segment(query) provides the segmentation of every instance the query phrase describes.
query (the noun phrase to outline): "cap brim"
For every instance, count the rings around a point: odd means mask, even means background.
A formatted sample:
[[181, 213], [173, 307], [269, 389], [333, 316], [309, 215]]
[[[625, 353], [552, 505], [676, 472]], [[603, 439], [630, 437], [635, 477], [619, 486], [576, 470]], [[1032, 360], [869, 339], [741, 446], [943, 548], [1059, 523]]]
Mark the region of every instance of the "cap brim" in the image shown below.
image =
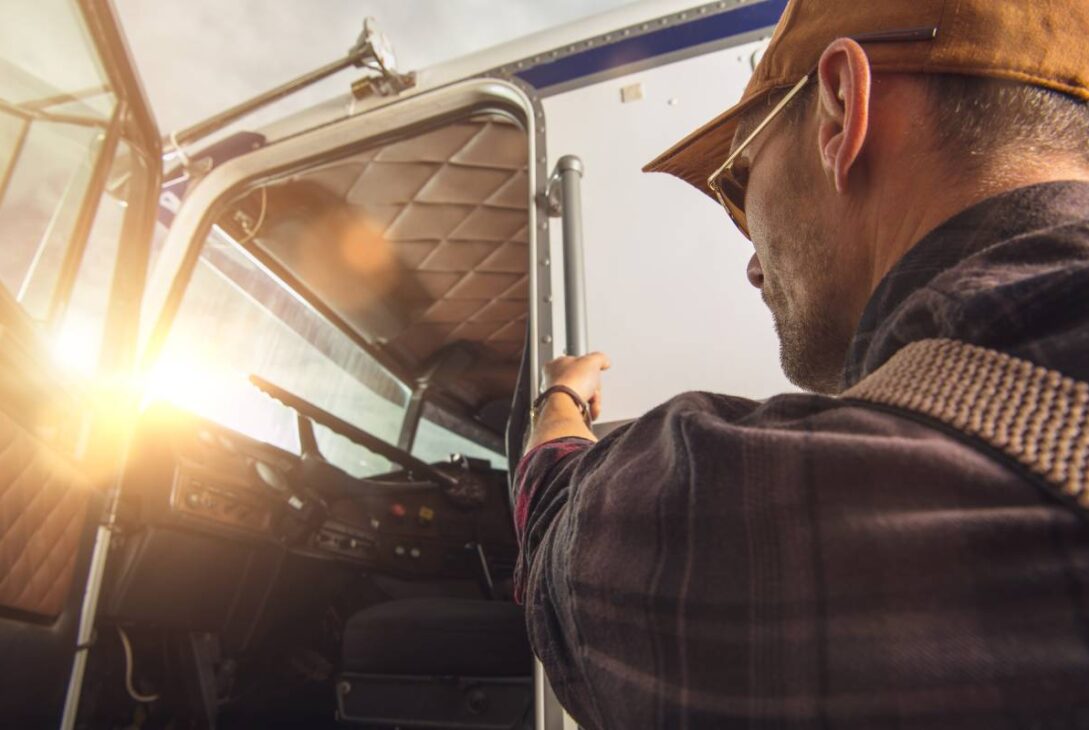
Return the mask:
[[715, 195], [708, 186], [707, 180], [729, 155], [741, 115], [750, 108], [761, 98], [761, 94], [753, 94], [689, 134], [642, 168], [644, 172], [663, 172], [678, 177], [717, 202]]

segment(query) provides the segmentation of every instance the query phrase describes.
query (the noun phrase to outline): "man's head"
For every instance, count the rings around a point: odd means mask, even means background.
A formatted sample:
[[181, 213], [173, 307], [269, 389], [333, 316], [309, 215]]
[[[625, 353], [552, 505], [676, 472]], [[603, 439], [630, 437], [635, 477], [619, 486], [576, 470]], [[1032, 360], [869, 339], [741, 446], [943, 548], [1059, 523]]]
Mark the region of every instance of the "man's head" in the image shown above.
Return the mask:
[[[749, 281], [760, 288], [777, 324], [784, 370], [795, 384], [823, 393], [840, 389], [845, 356], [865, 305], [883, 276], [913, 244], [944, 220], [984, 198], [1014, 188], [1051, 179], [1089, 178], [1089, 106], [1056, 92], [1010, 81], [943, 75], [872, 74], [864, 47], [842, 38], [827, 47], [812, 83], [736, 158], [734, 175], [747, 183], [745, 210], [755, 252], [749, 266]], [[736, 146], [763, 120], [764, 108], [746, 111], [735, 134]]]
[[[978, 201], [1013, 188], [1054, 179], [1089, 179], [1089, 109], [1080, 98], [1010, 78], [923, 71], [942, 52], [973, 63], [972, 37], [945, 39], [954, 50], [924, 51], [907, 43], [869, 44], [864, 34], [891, 30], [887, 25], [871, 27], [856, 3], [849, 35], [861, 36], [859, 42], [833, 34], [814, 59], [783, 62], [792, 33], [811, 45], [819, 32], [805, 26], [807, 0], [791, 3], [764, 60], [773, 70], [758, 68], [752, 85], [769, 84], [769, 89], [745, 99], [728, 120], [729, 139], [711, 137], [722, 117], [685, 140], [649, 167], [676, 173], [698, 186], [756, 130], [797, 78], [809, 73], [810, 81], [738, 154], [728, 170], [734, 196], [744, 188], [743, 213], [755, 250], [748, 272], [775, 317], [785, 372], [798, 386], [831, 393], [841, 388], [845, 356], [863, 310], [878, 282], [909, 248], [940, 223]], [[904, 0], [892, 0], [903, 24], [912, 18]], [[816, 12], [809, 25], [825, 22], [836, 12]], [[1084, 68], [1084, 98], [1089, 98], [1089, 53]], [[1089, 11], [1073, 11], [1082, 21], [1089, 30]], [[823, 0], [826, 11], [841, 5], [837, 0]], [[783, 79], [773, 84], [767, 78], [777, 72]], [[924, 21], [908, 27], [917, 34]], [[909, 60], [897, 66], [897, 53]]]

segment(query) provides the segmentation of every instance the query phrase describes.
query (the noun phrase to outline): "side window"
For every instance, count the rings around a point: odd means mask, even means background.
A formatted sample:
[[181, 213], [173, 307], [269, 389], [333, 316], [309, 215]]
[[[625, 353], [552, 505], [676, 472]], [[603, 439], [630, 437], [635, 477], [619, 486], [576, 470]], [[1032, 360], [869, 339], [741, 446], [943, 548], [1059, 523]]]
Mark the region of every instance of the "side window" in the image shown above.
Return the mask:
[[0, 25], [0, 286], [50, 337], [64, 363], [86, 374], [97, 367], [119, 252], [122, 223], [129, 214], [130, 192], [144, 192], [151, 172], [147, 159], [123, 141], [131, 119], [130, 110], [112, 86], [75, 0], [38, 0], [14, 4]]
[[55, 291], [77, 218], [86, 196], [92, 171], [102, 151], [102, 133], [96, 129], [27, 121], [21, 145], [17, 141], [12, 147], [13, 152], [6, 195], [0, 203], [0, 248], [4, 253], [0, 276], [9, 293], [15, 296], [28, 314], [35, 320], [47, 320], [52, 297]]
[[427, 408], [419, 422], [412, 450], [413, 454], [422, 460], [431, 463], [448, 460], [453, 454], [485, 460], [495, 469], [507, 470], [507, 461], [504, 455], [462, 435], [441, 424], [436, 420], [434, 412]]
[[106, 181], [106, 189], [100, 200], [66, 307], [55, 323], [52, 345], [55, 358], [62, 367], [74, 374], [91, 375], [99, 364], [123, 228], [136, 187], [133, 181], [147, 174], [143, 159], [131, 149], [127, 143], [120, 141]]
[[[34, 320], [46, 320], [68, 251], [68, 245], [83, 209], [96, 204], [98, 192], [91, 188], [96, 171], [112, 163], [112, 155], [106, 144], [118, 104], [77, 7], [66, 0], [44, 0], [21, 6], [19, 23], [5, 23], [0, 31], [0, 137], [0, 282]], [[41, 38], [51, 38], [50, 47], [42, 47]], [[64, 48], [63, 56], [54, 50]]]

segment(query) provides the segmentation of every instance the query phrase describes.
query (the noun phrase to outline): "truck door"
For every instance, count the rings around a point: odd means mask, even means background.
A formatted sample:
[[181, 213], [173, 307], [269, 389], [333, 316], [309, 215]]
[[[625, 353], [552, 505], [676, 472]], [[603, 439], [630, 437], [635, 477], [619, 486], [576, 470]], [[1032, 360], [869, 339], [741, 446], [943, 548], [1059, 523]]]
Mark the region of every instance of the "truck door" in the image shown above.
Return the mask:
[[104, 386], [121, 387], [134, 359], [141, 298], [160, 175], [160, 141], [111, 7], [95, 0], [40, 0], [8, 6], [0, 32], [0, 390], [0, 726], [9, 727], [58, 726], [77, 649], [77, 633], [100, 516], [122, 458], [117, 434], [122, 401], [101, 399]]

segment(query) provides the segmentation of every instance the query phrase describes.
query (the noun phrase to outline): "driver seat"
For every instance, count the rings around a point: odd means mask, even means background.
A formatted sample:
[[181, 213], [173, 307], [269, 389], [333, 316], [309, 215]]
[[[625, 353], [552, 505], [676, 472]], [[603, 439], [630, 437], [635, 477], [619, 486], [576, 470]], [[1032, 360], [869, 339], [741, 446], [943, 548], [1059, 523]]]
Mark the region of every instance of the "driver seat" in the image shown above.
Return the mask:
[[371, 727], [427, 728], [448, 727], [485, 730], [530, 728], [532, 724], [532, 658], [522, 609], [510, 602], [448, 598], [423, 598], [389, 601], [359, 611], [346, 623], [342, 649], [342, 673], [337, 684], [338, 720]]

